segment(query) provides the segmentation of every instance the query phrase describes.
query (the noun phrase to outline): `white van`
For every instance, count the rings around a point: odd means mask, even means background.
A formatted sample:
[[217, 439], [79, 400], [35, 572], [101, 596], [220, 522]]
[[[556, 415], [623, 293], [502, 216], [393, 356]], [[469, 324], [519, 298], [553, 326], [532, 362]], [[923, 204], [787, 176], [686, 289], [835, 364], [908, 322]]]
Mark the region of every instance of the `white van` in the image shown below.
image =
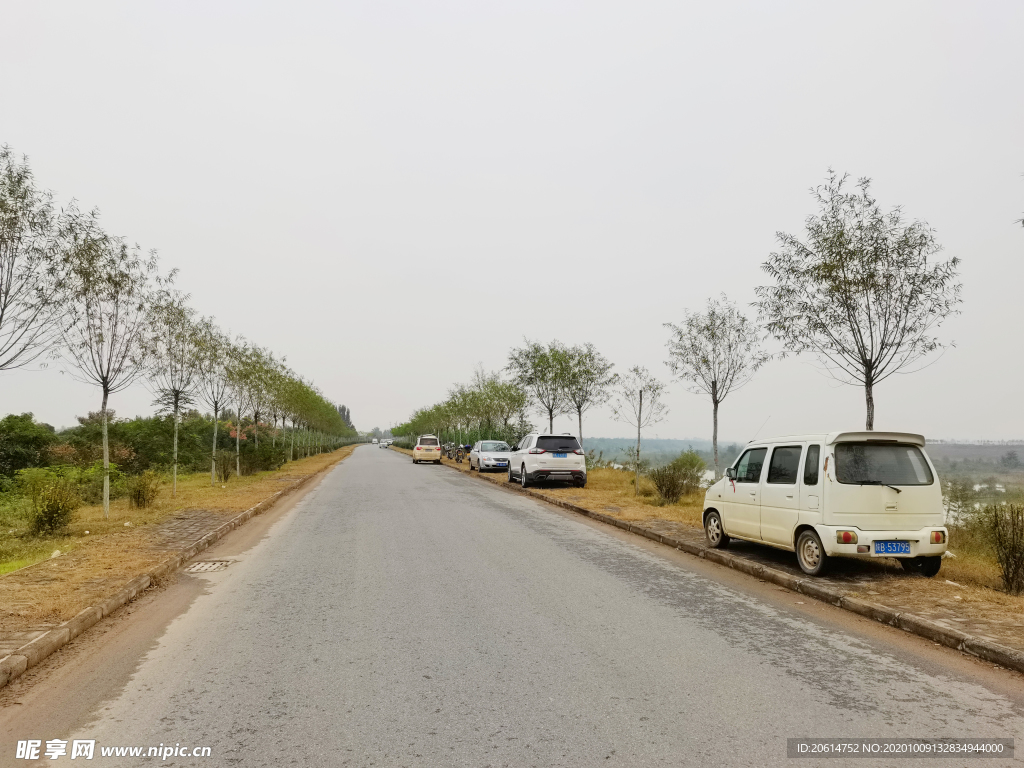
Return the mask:
[[721, 480], [710, 487], [705, 496], [703, 519], [708, 545], [716, 549], [727, 545], [731, 537], [761, 543], [796, 552], [800, 567], [811, 576], [823, 574], [831, 556], [872, 557], [896, 557], [904, 569], [930, 577], [937, 574], [948, 542], [940, 484], [934, 468], [924, 449], [925, 437], [916, 434], [866, 431], [793, 436], [751, 441]]

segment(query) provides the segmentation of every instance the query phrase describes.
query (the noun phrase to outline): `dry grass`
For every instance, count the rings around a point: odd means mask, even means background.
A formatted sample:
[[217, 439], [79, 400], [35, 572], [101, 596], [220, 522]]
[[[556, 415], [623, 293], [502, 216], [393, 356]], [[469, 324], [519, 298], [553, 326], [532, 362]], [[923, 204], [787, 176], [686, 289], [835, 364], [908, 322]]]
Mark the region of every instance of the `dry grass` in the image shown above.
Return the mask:
[[[351, 454], [356, 446], [347, 446], [336, 451], [291, 462], [280, 470], [239, 478], [211, 487], [209, 474], [204, 473], [179, 477], [177, 496], [172, 499], [168, 484], [163, 485], [153, 506], [144, 510], [128, 508], [127, 500], [112, 502], [109, 520], [104, 520], [102, 507], [92, 506], [80, 510], [67, 536], [39, 539], [33, 544], [40, 554], [35, 565], [0, 576], [0, 629], [11, 630], [35, 623], [56, 623], [66, 620], [168, 557], [168, 551], [153, 548], [154, 526], [188, 510], [201, 510], [228, 519], [271, 496], [296, 480], [336, 464]], [[62, 551], [58, 558], [48, 557], [55, 549]]]

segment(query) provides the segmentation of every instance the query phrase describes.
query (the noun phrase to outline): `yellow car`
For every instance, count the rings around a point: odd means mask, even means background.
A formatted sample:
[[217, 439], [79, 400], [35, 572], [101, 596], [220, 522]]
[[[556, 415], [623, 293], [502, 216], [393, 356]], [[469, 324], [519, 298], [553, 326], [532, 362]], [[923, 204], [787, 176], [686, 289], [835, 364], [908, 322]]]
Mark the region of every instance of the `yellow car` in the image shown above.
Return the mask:
[[439, 439], [435, 436], [431, 435], [424, 435], [419, 437], [413, 451], [413, 464], [423, 461], [432, 461], [439, 464], [441, 463], [442, 451]]

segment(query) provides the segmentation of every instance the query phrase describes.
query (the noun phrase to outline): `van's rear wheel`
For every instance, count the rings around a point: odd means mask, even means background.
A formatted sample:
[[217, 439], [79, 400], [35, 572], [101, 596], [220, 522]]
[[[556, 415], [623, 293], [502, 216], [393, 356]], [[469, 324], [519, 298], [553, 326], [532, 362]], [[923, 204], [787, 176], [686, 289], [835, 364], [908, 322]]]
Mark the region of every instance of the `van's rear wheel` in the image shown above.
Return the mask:
[[797, 541], [796, 552], [799, 564], [802, 570], [809, 575], [816, 576], [824, 575], [828, 566], [828, 557], [824, 550], [821, 540], [814, 530], [808, 529], [801, 533]]
[[941, 567], [942, 556], [919, 556], [912, 558], [901, 558], [900, 563], [904, 570], [930, 578], [937, 575]]
[[726, 547], [730, 541], [730, 537], [725, 533], [719, 513], [716, 511], [709, 512], [705, 521], [705, 528], [706, 538], [709, 546], [716, 549]]

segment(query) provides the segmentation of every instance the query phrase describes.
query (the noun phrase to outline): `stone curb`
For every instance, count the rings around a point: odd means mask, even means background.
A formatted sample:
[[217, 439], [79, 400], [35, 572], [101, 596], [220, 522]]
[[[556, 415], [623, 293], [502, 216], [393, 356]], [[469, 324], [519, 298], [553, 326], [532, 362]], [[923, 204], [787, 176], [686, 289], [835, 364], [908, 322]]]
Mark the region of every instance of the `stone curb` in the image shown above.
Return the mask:
[[132, 600], [158, 581], [175, 572], [184, 564], [227, 534], [268, 509], [284, 496], [288, 495], [322, 474], [335, 468], [336, 463], [302, 478], [232, 518], [188, 547], [155, 566], [147, 573], [134, 578], [118, 591], [96, 606], [85, 609], [68, 621], [48, 631], [0, 660], [0, 689], [101, 620]]
[[[664, 535], [643, 526], [606, 515], [512, 484], [498, 485], [478, 476], [476, 479], [504, 489], [530, 496], [542, 501], [647, 538], [704, 559], [748, 574], [755, 577], [879, 622], [889, 625], [998, 665], [1024, 673], [1024, 652], [1020, 651], [946, 627], [928, 619], [849, 596], [830, 586], [812, 579], [804, 579], [717, 549], [713, 549]], [[473, 472], [460, 472], [465, 475], [473, 476]]]

